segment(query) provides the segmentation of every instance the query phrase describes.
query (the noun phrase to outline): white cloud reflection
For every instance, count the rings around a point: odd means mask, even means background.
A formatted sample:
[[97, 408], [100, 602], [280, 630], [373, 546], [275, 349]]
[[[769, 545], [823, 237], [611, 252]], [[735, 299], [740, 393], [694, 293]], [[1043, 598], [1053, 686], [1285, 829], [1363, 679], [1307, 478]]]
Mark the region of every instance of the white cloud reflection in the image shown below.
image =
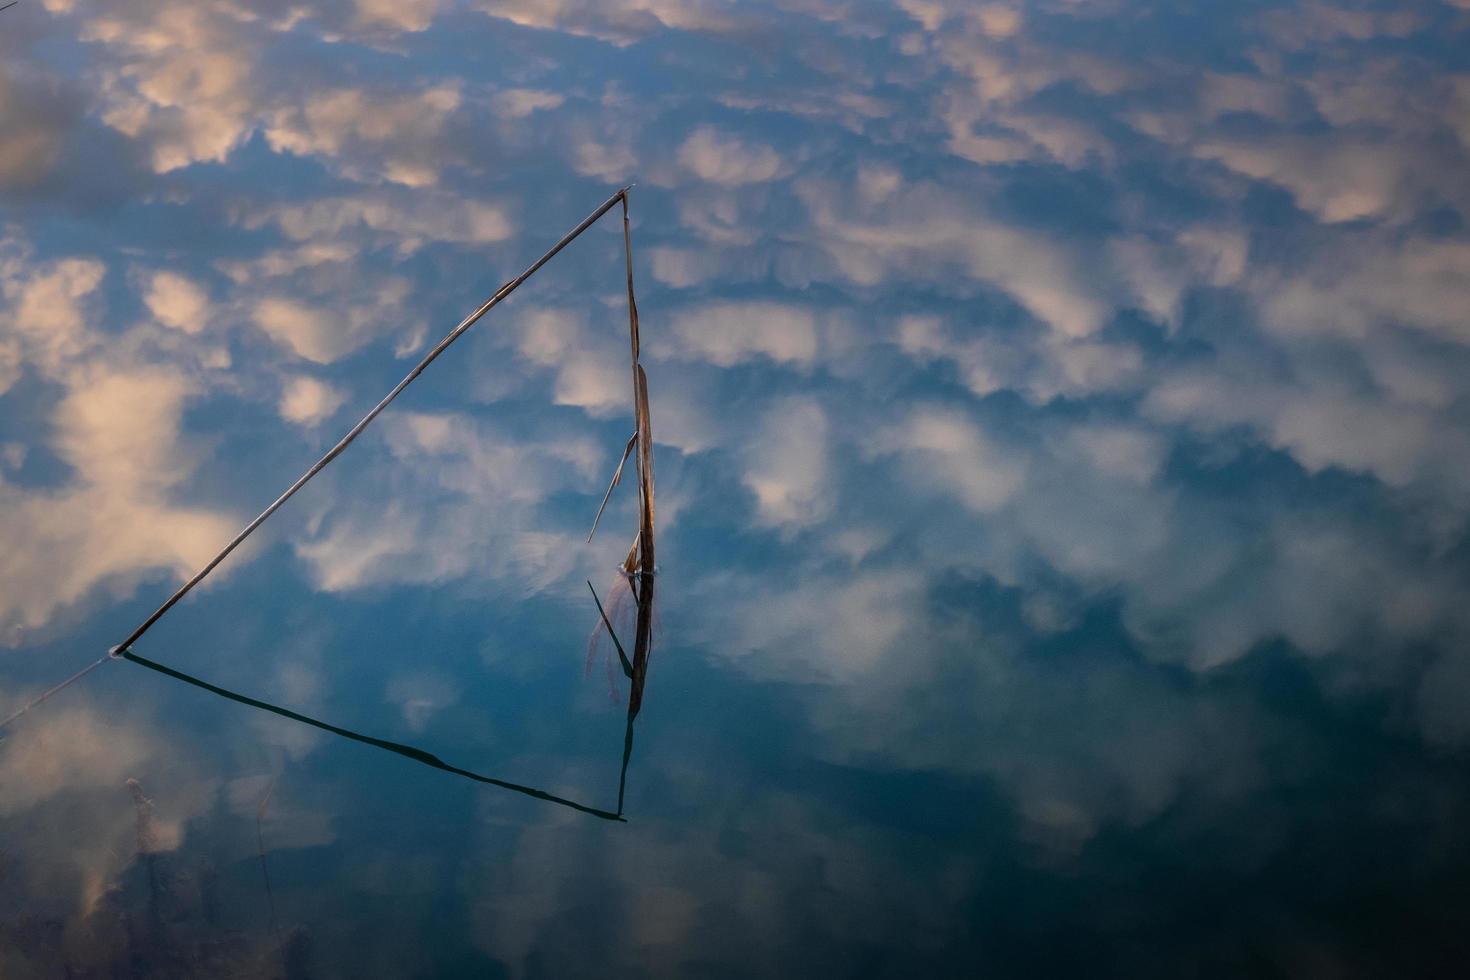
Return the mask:
[[[1308, 4], [1197, 13], [1222, 50], [1178, 35], [1178, 23], [1121, 5], [904, 2], [891, 11], [795, 0], [754, 7], [699, 1], [228, 4], [132, 0], [95, 10], [52, 0], [0, 41], [0, 191], [8, 211], [0, 256], [0, 391], [5, 467], [0, 473], [0, 630], [7, 645], [66, 628], [75, 609], [132, 596], [149, 575], [186, 576], [236, 530], [243, 499], [267, 501], [355, 398], [393, 383], [405, 357], [462, 314], [469, 293], [531, 255], [608, 189], [634, 177], [634, 236], [657, 434], [669, 464], [666, 560], [711, 602], [689, 626], [754, 675], [822, 682], [821, 753], [985, 774], [1006, 787], [1036, 837], [1068, 853], [1112, 821], [1136, 826], [1167, 810], [1192, 779], [1244, 786], [1256, 777], [1249, 726], [1158, 681], [1158, 664], [1204, 678], [1270, 643], [1392, 696], [1424, 738], [1464, 745], [1466, 529], [1470, 513], [1470, 191], [1470, 83], [1434, 36], [1463, 37], [1466, 5]], [[617, 235], [590, 236], [480, 329], [467, 377], [441, 366], [354, 451], [377, 482], [339, 485], [288, 541], [308, 584], [335, 597], [405, 586], [563, 587], [608, 564], [621, 542], [579, 543], [630, 416]], [[957, 577], [1010, 591], [1033, 637], [1064, 633], [1096, 607], [1112, 609], [1140, 659], [1063, 677], [1026, 657], [1026, 639], [935, 625], [930, 594]], [[964, 710], [999, 709], [980, 735], [884, 731], [862, 681], [898, 677], [885, 691], [922, 704], [946, 649], [973, 646]], [[455, 701], [434, 675], [401, 674], [384, 691], [414, 729]], [[650, 949], [692, 931], [678, 890], [646, 894]], [[529, 948], [525, 922], [495, 920], [500, 948]]]

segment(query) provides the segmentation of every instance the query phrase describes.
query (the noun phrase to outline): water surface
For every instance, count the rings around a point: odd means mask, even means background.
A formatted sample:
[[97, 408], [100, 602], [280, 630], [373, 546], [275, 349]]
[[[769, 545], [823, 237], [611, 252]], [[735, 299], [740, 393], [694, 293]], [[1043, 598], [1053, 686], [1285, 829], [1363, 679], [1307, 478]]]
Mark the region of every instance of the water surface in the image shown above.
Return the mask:
[[[0, 977], [1449, 976], [1470, 956], [1470, 616], [1470, 233], [1470, 10], [1464, 2], [1177, 4], [1116, 0], [1029, 3], [340, 1], [255, 4], [25, 0], [0, 14], [0, 713], [9, 714], [119, 641], [393, 385], [438, 338], [617, 188], [630, 182], [636, 278], [656, 449], [659, 570], [648, 655], [635, 657], [638, 612], [617, 569], [639, 524], [633, 480], [623, 480], [591, 544], [585, 534], [634, 424], [620, 220], [605, 218], [456, 344], [345, 453], [132, 648], [18, 720], [0, 742]], [[606, 639], [590, 581], [630, 662]]]

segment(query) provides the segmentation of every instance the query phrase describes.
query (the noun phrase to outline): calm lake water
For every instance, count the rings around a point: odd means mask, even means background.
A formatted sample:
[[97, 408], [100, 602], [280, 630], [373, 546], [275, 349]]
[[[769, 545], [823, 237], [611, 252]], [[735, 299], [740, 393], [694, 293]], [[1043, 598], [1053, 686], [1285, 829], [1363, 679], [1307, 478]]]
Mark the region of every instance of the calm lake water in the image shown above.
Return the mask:
[[[1470, 943], [1470, 4], [1448, 3], [850, 2], [311, 0], [263, 3], [27, 0], [0, 14], [0, 717], [101, 657], [330, 446], [454, 325], [613, 192], [631, 181], [632, 240], [655, 448], [658, 574], [641, 610], [618, 569], [639, 524], [636, 481], [625, 474], [590, 545], [585, 536], [634, 425], [620, 211], [605, 217], [457, 342], [347, 450], [134, 646], [10, 724], [0, 742], [0, 977], [1443, 977], [1464, 975]], [[605, 635], [591, 583], [628, 658]]]

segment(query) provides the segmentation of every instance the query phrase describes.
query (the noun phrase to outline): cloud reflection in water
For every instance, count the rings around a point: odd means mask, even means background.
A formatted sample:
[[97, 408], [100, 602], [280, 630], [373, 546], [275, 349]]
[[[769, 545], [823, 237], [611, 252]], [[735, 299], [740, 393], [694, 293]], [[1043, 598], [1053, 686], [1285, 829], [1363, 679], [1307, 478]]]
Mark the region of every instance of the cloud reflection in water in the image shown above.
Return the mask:
[[[1465, 227], [1470, 108], [1464, 3], [1288, 3], [1181, 10], [1148, 3], [506, 2], [112, 3], [102, 10], [51, 0], [5, 11], [0, 53], [0, 709], [95, 657], [116, 625], [195, 568], [438, 333], [586, 201], [634, 177], [645, 360], [659, 424], [664, 642], [623, 837], [400, 775], [269, 720], [242, 727], [113, 671], [0, 745], [0, 848], [30, 904], [77, 934], [107, 894], [141, 909], [125, 779], [139, 779], [179, 861], [250, 857], [255, 784], [285, 766], [277, 805], [305, 828], [271, 867], [286, 912], [332, 893], [335, 926], [315, 919], [298, 961], [323, 974], [501, 967], [511, 973], [957, 972], [963, 969], [1177, 972], [1427, 973], [1458, 948], [1470, 662], [1466, 520], [1470, 510], [1470, 246]], [[147, 657], [412, 745], [462, 744], [511, 771], [560, 773], [578, 791], [610, 719], [579, 678], [586, 580], [603, 581], [628, 543], [581, 538], [627, 426], [619, 240], [593, 233], [435, 372], [198, 602]], [[85, 974], [85, 940], [43, 941], [30, 929], [6, 975]], [[446, 915], [382, 913], [385, 893]], [[604, 525], [631, 526], [633, 503], [618, 496]]]

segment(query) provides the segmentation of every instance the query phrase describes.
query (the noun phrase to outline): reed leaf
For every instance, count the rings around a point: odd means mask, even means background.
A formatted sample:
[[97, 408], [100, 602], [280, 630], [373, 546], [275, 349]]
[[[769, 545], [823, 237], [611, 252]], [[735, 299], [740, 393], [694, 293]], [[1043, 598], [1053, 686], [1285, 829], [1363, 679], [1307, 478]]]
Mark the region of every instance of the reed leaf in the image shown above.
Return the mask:
[[601, 517], [609, 499], [612, 491], [620, 482], [624, 467], [638, 439], [638, 433], [636, 429], [628, 441], [623, 454], [596, 514], [592, 527], [586, 540], [590, 543], [596, 530]]

